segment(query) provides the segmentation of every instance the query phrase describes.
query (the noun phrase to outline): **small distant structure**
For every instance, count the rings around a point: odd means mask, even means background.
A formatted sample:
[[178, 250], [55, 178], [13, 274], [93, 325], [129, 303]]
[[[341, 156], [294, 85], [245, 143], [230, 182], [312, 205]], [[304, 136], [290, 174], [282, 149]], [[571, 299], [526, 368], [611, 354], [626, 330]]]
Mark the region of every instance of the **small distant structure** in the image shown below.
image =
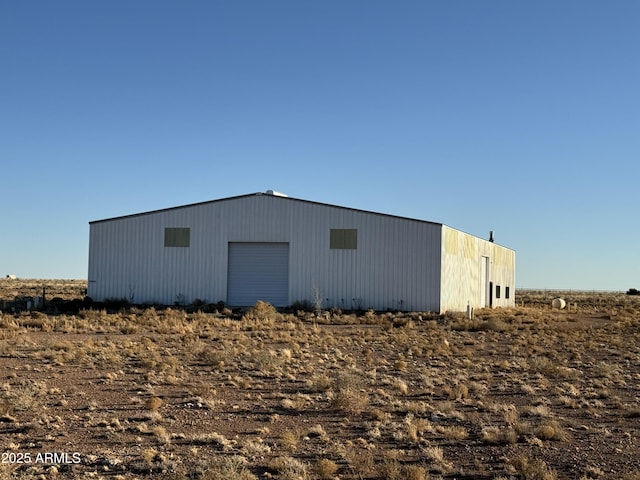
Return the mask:
[[9, 280], [16, 280], [17, 278], [17, 276], [13, 274], [8, 274], [7, 276], [6, 274], [6, 279]]

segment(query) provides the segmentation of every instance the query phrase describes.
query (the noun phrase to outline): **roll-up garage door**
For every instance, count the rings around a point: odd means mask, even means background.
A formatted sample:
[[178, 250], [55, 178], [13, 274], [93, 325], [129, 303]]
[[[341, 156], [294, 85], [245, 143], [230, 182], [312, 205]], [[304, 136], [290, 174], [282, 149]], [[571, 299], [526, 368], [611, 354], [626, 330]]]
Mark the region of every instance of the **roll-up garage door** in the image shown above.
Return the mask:
[[289, 247], [288, 243], [246, 242], [230, 242], [228, 254], [228, 282], [227, 303], [232, 306], [252, 306], [259, 300], [265, 301], [277, 306], [288, 306], [288, 295]]

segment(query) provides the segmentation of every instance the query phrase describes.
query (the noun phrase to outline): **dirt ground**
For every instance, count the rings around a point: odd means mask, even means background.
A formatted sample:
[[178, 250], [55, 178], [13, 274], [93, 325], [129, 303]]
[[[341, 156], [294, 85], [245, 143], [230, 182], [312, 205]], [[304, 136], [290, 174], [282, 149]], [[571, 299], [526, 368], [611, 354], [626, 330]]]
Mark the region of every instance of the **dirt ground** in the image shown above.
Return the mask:
[[[517, 292], [518, 308], [476, 311], [473, 320], [462, 314], [348, 312], [277, 312], [267, 304], [259, 304], [243, 314], [212, 306], [167, 309], [156, 307], [80, 308], [72, 314], [56, 302], [83, 298], [83, 282], [0, 280], [0, 400], [1, 478], [334, 479], [640, 479], [640, 298], [621, 294], [565, 293], [569, 309], [552, 310], [550, 292]], [[11, 311], [16, 296], [37, 296], [46, 282], [45, 311]]]

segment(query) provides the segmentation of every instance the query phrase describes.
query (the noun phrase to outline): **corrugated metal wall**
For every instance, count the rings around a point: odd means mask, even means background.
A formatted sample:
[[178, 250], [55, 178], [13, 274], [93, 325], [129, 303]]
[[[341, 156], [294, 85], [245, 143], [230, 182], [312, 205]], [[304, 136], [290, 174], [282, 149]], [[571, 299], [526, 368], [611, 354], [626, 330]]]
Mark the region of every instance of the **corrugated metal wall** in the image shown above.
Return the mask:
[[[248, 195], [233, 198], [90, 223], [89, 295], [96, 300], [108, 298], [126, 298], [133, 302], [171, 304], [177, 301], [193, 302], [196, 298], [207, 302], [227, 301], [227, 258], [229, 242], [289, 242], [289, 301], [312, 300], [318, 292], [325, 307], [425, 310], [438, 310], [440, 301], [441, 225], [270, 195]], [[329, 240], [331, 229], [357, 229], [357, 249], [329, 249]], [[190, 227], [190, 247], [164, 247], [164, 227]]]
[[[443, 243], [442, 254], [442, 284], [441, 311], [464, 311], [468, 304], [474, 308], [485, 307], [485, 301], [482, 286], [483, 282], [491, 282], [490, 286], [485, 284], [487, 291], [491, 287], [492, 306], [515, 306], [515, 252], [510, 249], [451, 228], [443, 225], [442, 234]], [[487, 278], [482, 278], [482, 257], [489, 257], [489, 269]], [[497, 298], [497, 286], [500, 287], [500, 298]], [[506, 290], [509, 286], [509, 298], [506, 298]]]

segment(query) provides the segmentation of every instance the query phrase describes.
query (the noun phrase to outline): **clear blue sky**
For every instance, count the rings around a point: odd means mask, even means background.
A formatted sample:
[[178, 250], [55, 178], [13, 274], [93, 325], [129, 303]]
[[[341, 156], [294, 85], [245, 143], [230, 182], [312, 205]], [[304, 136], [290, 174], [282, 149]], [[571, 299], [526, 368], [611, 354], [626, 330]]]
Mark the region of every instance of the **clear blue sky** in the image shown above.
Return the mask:
[[496, 242], [517, 250], [517, 287], [627, 290], [640, 287], [640, 27], [640, 2], [634, 0], [438, 1], [323, 0], [223, 1], [18, 1], [0, 0], [0, 176], [3, 190], [0, 211], [0, 275], [13, 274], [27, 278], [87, 278], [89, 221], [270, 189], [295, 197], [439, 222], [484, 238], [494, 229]]

